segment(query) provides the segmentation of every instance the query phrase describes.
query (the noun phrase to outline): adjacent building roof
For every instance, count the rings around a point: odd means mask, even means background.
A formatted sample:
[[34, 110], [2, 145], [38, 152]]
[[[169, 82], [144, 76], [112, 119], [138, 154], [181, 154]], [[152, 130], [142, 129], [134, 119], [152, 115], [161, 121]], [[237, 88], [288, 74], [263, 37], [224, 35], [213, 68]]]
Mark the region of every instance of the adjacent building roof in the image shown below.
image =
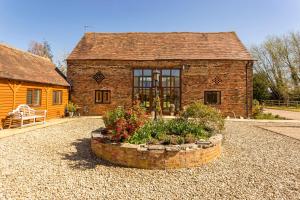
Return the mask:
[[56, 85], [68, 86], [69, 84], [61, 74], [53, 63], [49, 59], [16, 49], [2, 44], [0, 44], [0, 78], [4, 78], [18, 80], [34, 82], [51, 84]]
[[250, 54], [239, 39], [235, 32], [221, 32], [211, 33], [189, 32], [169, 32], [155, 33], [133, 32], [131, 33], [86, 33], [69, 56], [67, 60], [78, 59], [125, 60], [165, 60], [176, 59], [180, 60], [199, 59], [253, 60]]

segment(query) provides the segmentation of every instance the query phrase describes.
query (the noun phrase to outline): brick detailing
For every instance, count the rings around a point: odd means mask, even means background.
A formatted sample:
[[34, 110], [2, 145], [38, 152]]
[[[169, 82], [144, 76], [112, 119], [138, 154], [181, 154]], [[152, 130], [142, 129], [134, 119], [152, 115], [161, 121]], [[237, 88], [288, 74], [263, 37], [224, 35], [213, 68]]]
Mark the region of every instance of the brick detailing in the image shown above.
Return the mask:
[[184, 168], [197, 167], [202, 165], [218, 157], [221, 153], [221, 147], [222, 135], [217, 135], [210, 138], [209, 142], [205, 142], [197, 144], [171, 145], [163, 146], [165, 145], [136, 145], [125, 143], [121, 144], [113, 143], [103, 143], [97, 138], [92, 138], [91, 143], [91, 148], [94, 154], [98, 157], [102, 159], [118, 165], [137, 168], [150, 169], [167, 169]]

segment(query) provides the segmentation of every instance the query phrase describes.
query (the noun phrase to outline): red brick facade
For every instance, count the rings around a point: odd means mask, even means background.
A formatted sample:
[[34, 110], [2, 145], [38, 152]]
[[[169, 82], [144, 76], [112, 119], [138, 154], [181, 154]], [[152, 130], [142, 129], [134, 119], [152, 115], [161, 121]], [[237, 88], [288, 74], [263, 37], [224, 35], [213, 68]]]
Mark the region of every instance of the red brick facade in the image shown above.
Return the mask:
[[[246, 117], [251, 115], [252, 103], [252, 61], [226, 60], [191, 60], [145, 61], [89, 60], [79, 60], [73, 59], [68, 61], [68, 79], [72, 85], [71, 96], [71, 101], [82, 107], [81, 114], [86, 115], [101, 115], [106, 111], [114, 108], [118, 106], [131, 106], [133, 97], [133, 68], [181, 68], [181, 108], [195, 101], [204, 101], [204, 91], [221, 91], [221, 104], [216, 106], [223, 112], [225, 116], [233, 116], [233, 115]], [[95, 104], [95, 90], [111, 90], [111, 103], [107, 104]], [[99, 84], [93, 79], [93, 75], [99, 71], [105, 76], [104, 80]]]

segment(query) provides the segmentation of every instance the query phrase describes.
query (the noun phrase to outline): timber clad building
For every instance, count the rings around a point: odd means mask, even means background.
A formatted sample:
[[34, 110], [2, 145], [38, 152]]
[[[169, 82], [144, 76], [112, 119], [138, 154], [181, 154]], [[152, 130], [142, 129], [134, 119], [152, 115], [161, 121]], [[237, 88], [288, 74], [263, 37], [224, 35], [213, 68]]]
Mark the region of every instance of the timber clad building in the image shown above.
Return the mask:
[[71, 93], [71, 100], [83, 108], [81, 112], [85, 115], [97, 115], [119, 106], [131, 107], [133, 99], [139, 98], [148, 111], [153, 110], [154, 104], [153, 100], [155, 91], [154, 82], [154, 72], [159, 71], [158, 90], [161, 101], [161, 106], [164, 114], [170, 114], [170, 107], [174, 106], [177, 112], [185, 106], [195, 101], [200, 101], [220, 109], [225, 116], [251, 116], [252, 102], [252, 72], [253, 60], [249, 53], [234, 32], [206, 33], [178, 32], [170, 33], [86, 33], [69, 56], [67, 60], [69, 81], [72, 86]]
[[48, 59], [25, 52], [0, 44], [0, 122], [4, 120], [9, 112], [16, 108], [21, 104], [27, 104], [35, 110], [47, 110], [47, 118], [64, 117], [65, 107], [68, 101], [68, 94], [69, 84], [58, 71], [53, 63]]

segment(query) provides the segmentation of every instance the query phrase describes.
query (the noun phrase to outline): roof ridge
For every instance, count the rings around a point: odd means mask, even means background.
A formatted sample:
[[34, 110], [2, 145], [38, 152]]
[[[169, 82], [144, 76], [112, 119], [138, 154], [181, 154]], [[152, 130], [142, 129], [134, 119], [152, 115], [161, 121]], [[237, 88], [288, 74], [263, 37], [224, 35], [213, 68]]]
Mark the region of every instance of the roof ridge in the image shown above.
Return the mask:
[[23, 50], [12, 46], [5, 43], [0, 43], [0, 46], [2, 46], [6, 48], [8, 48], [12, 50], [17, 51], [24, 54], [29, 54], [27, 55], [33, 56], [44, 59], [52, 63], [52, 62], [49, 58], [37, 55], [30, 52], [26, 51]]
[[181, 33], [186, 34], [216, 34], [223, 33], [221, 34], [228, 33], [232, 33], [236, 34], [235, 31], [228, 31], [212, 32], [196, 32], [182, 31], [184, 32], [176, 31], [173, 31], [169, 32], [87, 32], [83, 33], [86, 35], [87, 34], [132, 34], [130, 33], [135, 34], [160, 34], [164, 33], [168, 34], [172, 33], [181, 34]]

